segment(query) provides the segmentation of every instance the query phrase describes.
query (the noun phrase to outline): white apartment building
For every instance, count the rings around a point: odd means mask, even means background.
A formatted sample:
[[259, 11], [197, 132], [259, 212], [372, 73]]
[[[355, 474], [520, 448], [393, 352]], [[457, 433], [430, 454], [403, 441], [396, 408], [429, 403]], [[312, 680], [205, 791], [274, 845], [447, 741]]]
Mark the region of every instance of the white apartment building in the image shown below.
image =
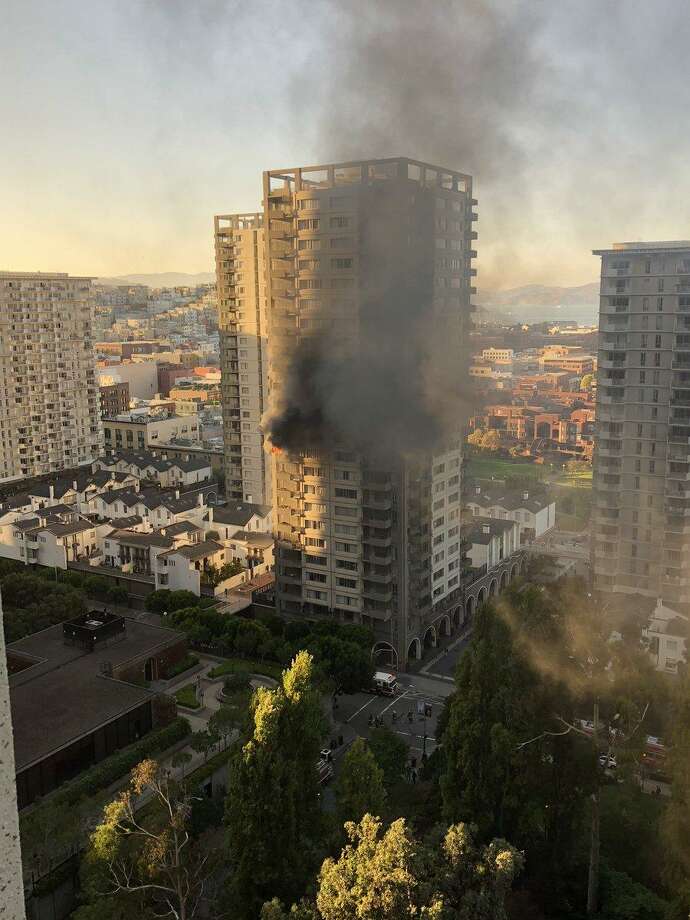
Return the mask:
[[265, 409], [268, 386], [267, 335], [267, 302], [265, 280], [264, 221], [261, 213], [216, 216], [215, 221], [215, 248], [219, 317], [226, 484], [228, 498], [255, 503], [270, 503], [272, 488], [272, 457], [265, 449], [260, 424]]
[[105, 450], [114, 452], [131, 451], [143, 452], [148, 448], [155, 448], [160, 444], [178, 439], [186, 441], [199, 442], [201, 438], [201, 426], [197, 415], [188, 415], [180, 416], [149, 413], [147, 407], [143, 409], [120, 414], [102, 419]]
[[[425, 645], [434, 645], [439, 632], [447, 634], [459, 619], [462, 607], [460, 521], [461, 437], [457, 434], [436, 457], [422, 450], [421, 457], [382, 464], [355, 452], [346, 444], [323, 450], [307, 444], [297, 452], [274, 456], [274, 525], [277, 535], [276, 577], [278, 610], [283, 614], [326, 618], [369, 625], [375, 631], [377, 659], [401, 668]], [[401, 158], [271, 171], [264, 174], [264, 225], [269, 323], [269, 373], [272, 403], [280, 404], [282, 386], [298, 345], [323, 328], [336, 329], [338, 345], [354, 348], [367, 327], [367, 291], [377, 283], [401, 286], [421, 304], [429, 304], [429, 323], [448, 317], [448, 334], [461, 337], [469, 328], [474, 205], [471, 176]], [[395, 249], [395, 258], [382, 258], [378, 240]]]
[[517, 522], [510, 520], [503, 520], [486, 517], [477, 517], [463, 528], [463, 536], [469, 544], [467, 554], [474, 568], [485, 568], [487, 572], [492, 570], [514, 553], [520, 547], [519, 528]]
[[677, 673], [679, 665], [687, 664], [688, 617], [666, 607], [659, 598], [657, 604], [650, 617], [648, 624], [643, 628], [642, 637], [656, 669], [668, 673]]
[[498, 364], [512, 364], [514, 360], [514, 350], [507, 348], [500, 348], [490, 347], [492, 348], [483, 349], [481, 356], [482, 360]]
[[602, 590], [660, 598], [674, 608], [687, 611], [690, 600], [690, 241], [617, 243], [612, 249], [595, 251], [601, 258], [601, 293], [596, 416], [597, 435], [594, 459], [593, 556], [595, 586]]
[[92, 335], [94, 308], [91, 279], [59, 273], [24, 273], [0, 272], [0, 481], [31, 476], [89, 463], [102, 451], [102, 442], [98, 382], [96, 377]]
[[515, 521], [519, 528], [519, 545], [536, 540], [555, 527], [556, 515], [556, 504], [554, 499], [546, 495], [536, 494], [525, 491], [508, 491], [504, 489], [487, 489], [477, 485], [472, 493], [466, 501], [466, 506], [473, 516]]

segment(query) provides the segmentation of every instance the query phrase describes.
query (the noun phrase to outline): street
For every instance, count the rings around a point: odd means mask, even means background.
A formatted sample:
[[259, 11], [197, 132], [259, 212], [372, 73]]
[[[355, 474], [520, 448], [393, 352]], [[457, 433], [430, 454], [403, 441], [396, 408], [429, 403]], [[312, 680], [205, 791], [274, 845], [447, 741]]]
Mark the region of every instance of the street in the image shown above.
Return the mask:
[[380, 722], [401, 736], [410, 748], [411, 756], [419, 758], [424, 750], [424, 738], [426, 734], [426, 753], [431, 754], [436, 745], [436, 723], [445, 698], [453, 691], [453, 684], [420, 675], [398, 675], [399, 689], [395, 696], [391, 697], [363, 692], [341, 696], [338, 700], [338, 708], [335, 713], [335, 719], [347, 729], [347, 735], [367, 737], [374, 726], [368, 722], [377, 718]]

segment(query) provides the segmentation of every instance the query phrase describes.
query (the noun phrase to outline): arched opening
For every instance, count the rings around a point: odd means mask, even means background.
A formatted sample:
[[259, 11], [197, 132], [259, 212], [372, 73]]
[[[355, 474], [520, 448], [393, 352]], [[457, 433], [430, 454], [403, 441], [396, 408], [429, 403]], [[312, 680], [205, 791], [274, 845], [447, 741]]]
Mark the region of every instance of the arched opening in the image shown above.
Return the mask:
[[466, 621], [471, 621], [474, 611], [475, 600], [474, 596], [470, 595], [467, 599], [465, 605]]
[[489, 596], [492, 597], [496, 595], [497, 591], [497, 583], [496, 579], [492, 579], [489, 589]]
[[157, 677], [157, 673], [156, 662], [153, 657], [149, 657], [146, 661], [145, 666], [145, 681], [154, 681]]
[[441, 619], [439, 625], [439, 632], [441, 636], [446, 637], [450, 636], [451, 632], [451, 623], [449, 615], [444, 615]]
[[398, 655], [396, 650], [393, 646], [386, 642], [380, 641], [373, 646], [372, 653], [372, 660], [374, 664], [387, 666], [397, 670], [398, 666]]
[[453, 622], [455, 629], [462, 625], [463, 619], [463, 615], [464, 611], [462, 606], [459, 606], [454, 609], [453, 614]]
[[477, 607], [481, 606], [485, 602], [486, 596], [486, 592], [484, 587], [482, 587], [479, 592], [477, 599]]
[[419, 638], [414, 638], [410, 643], [407, 655], [408, 659], [419, 660], [422, 656], [422, 652], [421, 643]]
[[511, 572], [511, 580], [515, 579], [518, 576], [519, 570], [517, 563], [512, 565]]
[[428, 649], [431, 648], [435, 648], [437, 644], [437, 638], [436, 631], [434, 626], [429, 626], [425, 632], [424, 637], [424, 647]]
[[500, 591], [504, 591], [508, 584], [508, 571], [504, 570], [501, 575], [500, 580]]

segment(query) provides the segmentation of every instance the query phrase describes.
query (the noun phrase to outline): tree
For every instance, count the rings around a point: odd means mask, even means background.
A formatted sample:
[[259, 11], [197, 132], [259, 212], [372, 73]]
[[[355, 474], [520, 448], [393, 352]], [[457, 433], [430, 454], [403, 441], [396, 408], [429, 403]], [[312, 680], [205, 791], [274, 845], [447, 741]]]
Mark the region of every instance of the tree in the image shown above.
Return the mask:
[[627, 873], [605, 869], [602, 874], [602, 916], [608, 920], [669, 920], [671, 915], [669, 903], [641, 884], [633, 880]]
[[226, 749], [228, 740], [231, 736], [235, 726], [235, 716], [232, 710], [226, 706], [222, 706], [213, 713], [208, 722], [208, 729], [211, 734], [223, 741], [223, 749]]
[[566, 641], [565, 610], [576, 601], [553, 595], [535, 585], [507, 592], [499, 607], [487, 603], [477, 612], [472, 641], [460, 663], [456, 677], [457, 690], [450, 704], [443, 739], [445, 769], [441, 782], [445, 820], [468, 821], [477, 824], [482, 839], [505, 836], [528, 853], [533, 882], [555, 909], [561, 885], [577, 858], [578, 834], [585, 801], [595, 784], [596, 759], [592, 746], [582, 742], [558, 717], [574, 722], [576, 693], [586, 680], [569, 659], [573, 644]]
[[370, 686], [373, 674], [370, 651], [353, 641], [346, 641], [335, 636], [317, 636], [309, 639], [306, 647], [313, 653], [322, 674], [335, 685], [335, 689], [350, 693], [358, 692]]
[[467, 436], [467, 442], [472, 445], [476, 447], [481, 447], [483, 438], [485, 433], [485, 429], [477, 428]]
[[482, 436], [481, 445], [482, 450], [492, 451], [493, 452], [499, 450], [502, 446], [502, 441], [500, 432], [494, 429], [490, 429]]
[[444, 836], [435, 835], [422, 842], [415, 839], [401, 818], [384, 830], [379, 819], [366, 814], [360, 823], [347, 823], [346, 830], [349, 841], [338, 859], [326, 858], [320, 871], [315, 905], [297, 904], [288, 914], [274, 901], [264, 906], [261, 920], [286, 920], [293, 917], [320, 920], [402, 920], [409, 918], [488, 920], [504, 920], [506, 895], [515, 877], [522, 869], [522, 856], [505, 841], [494, 840], [486, 848], [475, 845], [473, 828], [462, 824], [450, 827]]
[[382, 770], [385, 785], [389, 787], [402, 780], [403, 778], [408, 756], [408, 747], [402, 738], [385, 725], [371, 730], [369, 737], [369, 745], [376, 762]]
[[182, 779], [184, 779], [186, 766], [190, 763], [193, 758], [189, 752], [182, 750], [174, 754], [171, 759], [171, 766], [175, 769], [182, 767]]
[[198, 605], [199, 598], [193, 592], [186, 590], [179, 590], [171, 591], [168, 589], [160, 589], [148, 595], [145, 601], [145, 606], [148, 611], [161, 614], [165, 612], [171, 613], [180, 609]]
[[581, 378], [579, 387], [582, 391], [590, 389], [594, 380], [594, 374], [586, 374]]
[[206, 762], [208, 755], [213, 748], [219, 741], [219, 736], [211, 730], [211, 725], [209, 719], [209, 730], [201, 730], [193, 733], [189, 742], [192, 749], [198, 753], [203, 753], [204, 757], [204, 762]]
[[[133, 771], [129, 788], [104, 807], [103, 819], [91, 835], [86, 860], [87, 876], [90, 871], [107, 887], [98, 893], [111, 898], [122, 896], [130, 911], [123, 916], [133, 916], [134, 903], [144, 903], [157, 917], [169, 917], [175, 920], [189, 920], [209, 896], [208, 885], [214, 869], [207, 847], [193, 847], [189, 830], [191, 799], [182, 786], [170, 779], [154, 760], [144, 760]], [[140, 821], [136, 812], [136, 802], [143, 795], [151, 796], [156, 807], [150, 820]]]
[[662, 820], [662, 838], [665, 844], [666, 878], [669, 888], [675, 892], [684, 914], [690, 913], [690, 677], [687, 672], [679, 676], [673, 700], [671, 716], [669, 720], [671, 731], [670, 739], [672, 746], [668, 757], [672, 783], [672, 796]]
[[343, 824], [348, 821], [360, 821], [366, 812], [376, 815], [381, 813], [385, 797], [383, 782], [383, 773], [363, 738], [357, 738], [350, 747], [343, 760], [336, 789], [336, 797], [338, 809], [338, 817]]
[[274, 896], [291, 901], [298, 897], [317, 861], [321, 825], [317, 769], [318, 753], [327, 727], [314, 681], [314, 663], [311, 655], [303, 651], [297, 655], [276, 689], [258, 688], [252, 699], [252, 724], [250, 736], [231, 759], [226, 812], [231, 863], [234, 869], [231, 891], [237, 916], [255, 916], [264, 901]]

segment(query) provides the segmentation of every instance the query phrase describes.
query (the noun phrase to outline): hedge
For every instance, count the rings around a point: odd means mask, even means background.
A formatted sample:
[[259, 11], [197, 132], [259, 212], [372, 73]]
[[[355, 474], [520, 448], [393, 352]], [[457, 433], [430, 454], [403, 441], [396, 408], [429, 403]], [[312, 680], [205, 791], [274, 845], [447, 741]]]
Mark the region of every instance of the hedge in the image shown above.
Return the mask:
[[174, 695], [179, 705], [181, 705], [191, 709], [196, 709], [200, 708], [200, 703], [196, 696], [195, 686], [191, 684], [188, 684], [175, 691]]
[[199, 658], [196, 656], [188, 653], [184, 658], [168, 669], [166, 679], [169, 680], [179, 675], [193, 667], [199, 664]]
[[164, 751], [191, 734], [191, 727], [184, 717], [178, 717], [166, 726], [150, 732], [138, 741], [113, 754], [61, 787], [57, 793], [48, 800], [53, 803], [75, 804], [83, 798], [92, 796], [108, 787], [129, 772], [142, 760]]
[[280, 665], [274, 662], [248, 659], [229, 659], [218, 665], [208, 672], [208, 678], [213, 679], [230, 674], [257, 674], [271, 677], [280, 682], [284, 668]]

